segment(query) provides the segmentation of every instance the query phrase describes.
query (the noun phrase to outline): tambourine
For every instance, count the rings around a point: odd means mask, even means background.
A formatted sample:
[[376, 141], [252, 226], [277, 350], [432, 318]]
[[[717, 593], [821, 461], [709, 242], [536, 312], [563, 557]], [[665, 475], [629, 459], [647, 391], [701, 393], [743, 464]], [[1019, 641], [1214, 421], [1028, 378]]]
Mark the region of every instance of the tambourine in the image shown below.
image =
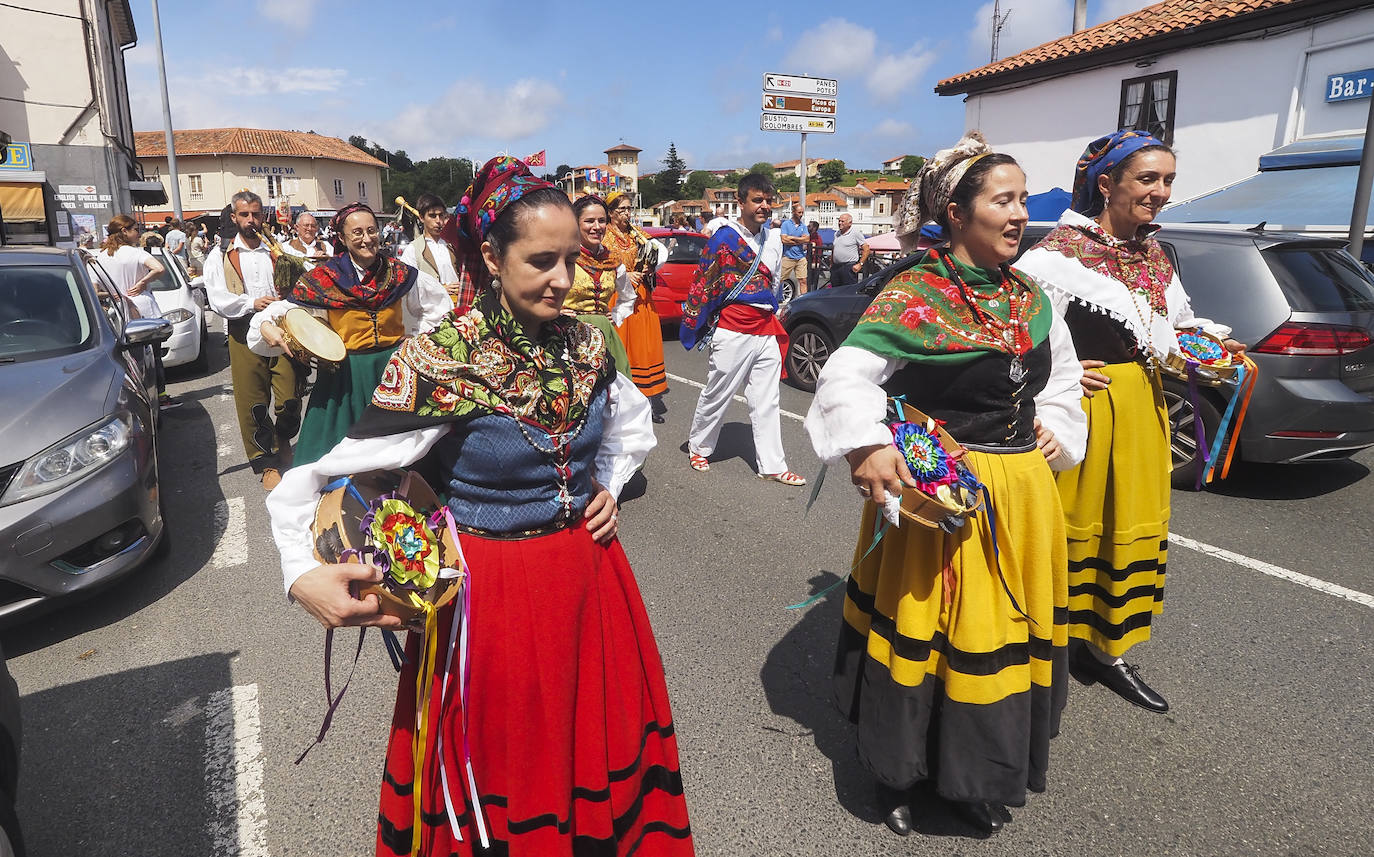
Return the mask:
[[1191, 366], [1199, 383], [1212, 386], [1236, 382], [1238, 364], [1221, 339], [1200, 329], [1181, 329], [1176, 332], [1179, 351], [1170, 353], [1163, 363], [1162, 369], [1170, 375], [1187, 380]]
[[427, 610], [423, 602], [429, 602], [436, 610], [450, 602], [460, 589], [438, 573], [462, 556], [452, 531], [437, 521], [444, 507], [430, 486], [420, 475], [407, 471], [385, 469], [340, 478], [326, 485], [320, 496], [311, 528], [314, 554], [321, 563], [368, 562], [383, 569], [383, 582], [357, 588], [356, 596], [377, 595], [381, 611], [412, 624], [423, 623]]
[[918, 484], [916, 488], [904, 487], [900, 512], [903, 517], [925, 526], [950, 531], [962, 525], [967, 517], [983, 503], [982, 486], [974, 472], [961, 458], [962, 447], [937, 421], [899, 399], [888, 399], [888, 423], [893, 435], [893, 444], [902, 455], [913, 477]]
[[343, 361], [347, 353], [342, 338], [325, 323], [316, 318], [303, 308], [295, 307], [287, 311], [279, 323], [285, 342], [293, 354], [302, 359], [311, 358], [322, 363], [335, 364]]

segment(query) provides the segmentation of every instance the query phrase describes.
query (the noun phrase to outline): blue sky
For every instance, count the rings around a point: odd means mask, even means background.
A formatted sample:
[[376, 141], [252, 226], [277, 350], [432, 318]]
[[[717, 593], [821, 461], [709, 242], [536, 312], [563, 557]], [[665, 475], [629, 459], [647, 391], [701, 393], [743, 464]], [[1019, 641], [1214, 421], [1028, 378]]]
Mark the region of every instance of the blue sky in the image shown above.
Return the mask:
[[[623, 140], [642, 149], [641, 171], [654, 172], [672, 140], [690, 168], [719, 169], [798, 158], [798, 134], [759, 131], [761, 79], [766, 71], [834, 77], [839, 81], [837, 134], [808, 136], [808, 157], [840, 157], [851, 167], [870, 167], [899, 154], [928, 154], [953, 142], [964, 128], [961, 99], [933, 95], [934, 83], [988, 62], [992, 3], [878, 0], [857, 6], [797, 0], [751, 17], [710, 13], [711, 4], [598, 3], [568, 17], [574, 3], [372, 2], [264, 0], [231, 6], [162, 0], [160, 8], [174, 124], [181, 129], [234, 126], [312, 130], [345, 138], [355, 132], [418, 160], [438, 154], [485, 159], [504, 150], [519, 156], [547, 148], [549, 165], [601, 163], [603, 150]], [[151, 2], [133, 0], [139, 44], [127, 53], [135, 130], [162, 128]], [[1058, 37], [1070, 30], [1073, 0], [1006, 0], [1000, 8], [1011, 13], [1001, 34], [1001, 57]], [[1088, 0], [1089, 25], [1150, 5], [1140, 0]]]

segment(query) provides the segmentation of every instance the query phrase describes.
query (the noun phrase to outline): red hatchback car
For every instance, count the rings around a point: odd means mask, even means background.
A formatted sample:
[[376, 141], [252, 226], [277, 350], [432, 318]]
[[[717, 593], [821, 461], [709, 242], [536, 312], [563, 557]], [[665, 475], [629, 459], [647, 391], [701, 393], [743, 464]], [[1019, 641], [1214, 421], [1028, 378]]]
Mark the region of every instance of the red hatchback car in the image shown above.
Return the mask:
[[657, 270], [656, 285], [651, 298], [654, 309], [665, 325], [678, 325], [682, 317], [682, 304], [686, 297], [702, 251], [708, 240], [703, 233], [660, 227], [649, 227], [644, 230], [648, 235], [662, 243], [669, 250], [666, 260]]

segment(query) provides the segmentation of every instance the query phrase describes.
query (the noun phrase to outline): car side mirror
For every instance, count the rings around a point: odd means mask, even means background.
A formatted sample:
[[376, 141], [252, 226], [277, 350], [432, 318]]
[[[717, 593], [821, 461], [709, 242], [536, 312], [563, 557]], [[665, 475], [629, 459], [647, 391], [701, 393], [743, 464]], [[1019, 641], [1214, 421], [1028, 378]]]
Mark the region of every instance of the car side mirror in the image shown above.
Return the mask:
[[172, 323], [158, 317], [157, 319], [135, 319], [128, 322], [125, 326], [120, 338], [120, 345], [125, 348], [131, 348], [159, 343], [169, 339], [173, 332]]

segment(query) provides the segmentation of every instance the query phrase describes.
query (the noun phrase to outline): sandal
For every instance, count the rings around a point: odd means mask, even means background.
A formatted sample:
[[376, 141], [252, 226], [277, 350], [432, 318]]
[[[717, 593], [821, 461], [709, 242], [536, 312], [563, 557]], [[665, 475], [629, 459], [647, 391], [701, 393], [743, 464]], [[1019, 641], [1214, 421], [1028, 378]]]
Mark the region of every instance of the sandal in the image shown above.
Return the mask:
[[807, 485], [807, 480], [798, 474], [789, 470], [781, 473], [773, 474], [758, 474], [759, 478], [776, 482], [791, 486], [801, 487]]
[[697, 471], [704, 472], [710, 469], [709, 463], [706, 457], [693, 453], [689, 453], [689, 463], [692, 468]]

